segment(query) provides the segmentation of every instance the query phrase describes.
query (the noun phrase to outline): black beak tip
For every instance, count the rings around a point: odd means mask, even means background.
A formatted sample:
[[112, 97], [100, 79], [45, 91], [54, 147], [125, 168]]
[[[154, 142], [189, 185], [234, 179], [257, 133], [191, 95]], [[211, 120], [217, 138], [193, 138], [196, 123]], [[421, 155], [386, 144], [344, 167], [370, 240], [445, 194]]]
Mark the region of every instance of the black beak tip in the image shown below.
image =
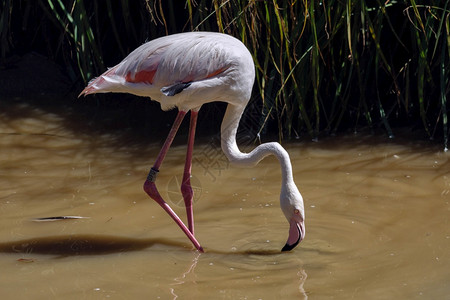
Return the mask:
[[290, 245], [287, 243], [285, 245], [281, 250], [283, 252], [289, 251], [295, 248], [299, 243], [302, 239], [302, 234], [300, 230], [299, 231], [299, 237], [298, 239], [294, 244]]
[[291, 245], [290, 245], [286, 243], [284, 247], [281, 250], [282, 252], [289, 251], [293, 249], [298, 245], [299, 241], [297, 241], [297, 242]]

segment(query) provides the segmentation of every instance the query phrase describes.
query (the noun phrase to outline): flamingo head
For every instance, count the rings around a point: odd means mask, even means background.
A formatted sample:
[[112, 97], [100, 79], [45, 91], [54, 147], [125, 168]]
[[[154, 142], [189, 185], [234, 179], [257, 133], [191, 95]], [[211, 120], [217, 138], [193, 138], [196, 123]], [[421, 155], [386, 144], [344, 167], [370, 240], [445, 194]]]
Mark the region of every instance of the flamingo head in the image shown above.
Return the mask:
[[284, 214], [290, 225], [289, 230], [289, 234], [288, 239], [285, 245], [281, 251], [289, 251], [296, 247], [304, 238], [305, 234], [304, 213], [304, 208], [303, 199], [297, 187], [294, 182], [287, 184], [283, 187], [281, 192], [280, 199], [281, 208]]

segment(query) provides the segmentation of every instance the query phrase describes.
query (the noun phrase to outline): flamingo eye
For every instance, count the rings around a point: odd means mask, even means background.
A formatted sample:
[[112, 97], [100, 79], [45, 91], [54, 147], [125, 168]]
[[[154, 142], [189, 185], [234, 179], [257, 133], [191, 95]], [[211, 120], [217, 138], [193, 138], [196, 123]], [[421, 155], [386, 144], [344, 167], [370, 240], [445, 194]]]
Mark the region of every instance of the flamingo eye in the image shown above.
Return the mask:
[[294, 213], [298, 215], [299, 214], [299, 210], [297, 208], [296, 210], [295, 208]]

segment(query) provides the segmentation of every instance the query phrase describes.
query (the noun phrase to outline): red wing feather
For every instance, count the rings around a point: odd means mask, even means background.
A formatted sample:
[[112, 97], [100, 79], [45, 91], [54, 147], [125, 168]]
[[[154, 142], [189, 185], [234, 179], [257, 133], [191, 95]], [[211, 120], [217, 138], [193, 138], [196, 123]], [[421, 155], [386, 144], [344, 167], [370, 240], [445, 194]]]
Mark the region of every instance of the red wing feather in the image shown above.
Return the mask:
[[145, 70], [140, 71], [134, 74], [134, 79], [131, 75], [131, 72], [128, 72], [125, 78], [126, 81], [132, 83], [145, 83], [152, 84], [154, 76], [157, 70], [158, 69], [154, 69], [149, 71]]

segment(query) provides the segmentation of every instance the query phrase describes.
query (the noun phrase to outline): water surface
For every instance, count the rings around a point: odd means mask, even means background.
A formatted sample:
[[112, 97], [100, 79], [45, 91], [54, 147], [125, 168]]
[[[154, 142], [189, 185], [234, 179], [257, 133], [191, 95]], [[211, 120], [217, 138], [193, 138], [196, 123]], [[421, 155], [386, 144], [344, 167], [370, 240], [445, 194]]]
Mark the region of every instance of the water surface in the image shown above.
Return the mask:
[[[160, 147], [160, 142], [141, 142], [112, 133], [81, 134], [68, 128], [66, 116], [23, 107], [28, 113], [12, 117], [3, 112], [0, 121], [0, 257], [1, 267], [0, 294], [3, 299], [134, 299], [289, 299], [449, 299], [450, 257], [450, 156], [437, 146], [424, 143], [357, 135], [331, 138], [314, 143], [306, 141], [284, 144], [291, 156], [295, 179], [305, 200], [306, 216], [306, 238], [293, 252], [279, 253], [288, 235], [288, 224], [279, 208], [280, 172], [277, 160], [271, 156], [252, 169], [241, 169], [228, 165], [218, 147], [207, 139], [197, 143], [194, 154], [195, 222], [196, 236], [207, 252], [202, 254], [194, 251], [188, 240], [162, 209], [143, 192], [142, 185]], [[178, 187], [185, 156], [184, 137], [180, 137], [163, 163], [157, 182], [161, 193], [184, 220], [185, 216]], [[81, 216], [86, 218], [40, 222], [34, 219], [54, 216]]]

